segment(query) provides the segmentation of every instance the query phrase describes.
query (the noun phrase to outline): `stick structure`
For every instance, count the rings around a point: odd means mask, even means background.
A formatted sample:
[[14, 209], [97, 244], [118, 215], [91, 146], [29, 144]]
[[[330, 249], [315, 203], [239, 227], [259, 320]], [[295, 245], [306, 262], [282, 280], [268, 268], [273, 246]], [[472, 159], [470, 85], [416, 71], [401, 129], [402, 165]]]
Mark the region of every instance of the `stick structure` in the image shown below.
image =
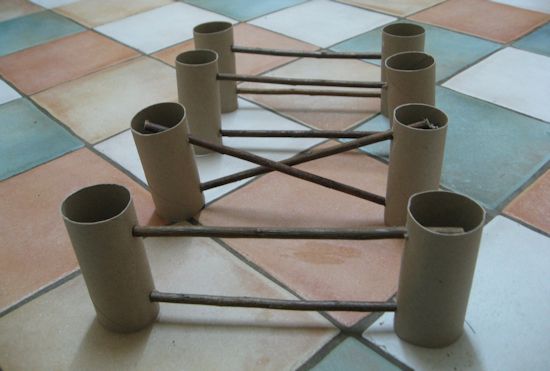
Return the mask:
[[271, 299], [247, 297], [234, 297], [205, 295], [174, 293], [166, 293], [153, 290], [150, 294], [150, 302], [158, 302], [182, 304], [191, 304], [230, 307], [265, 308], [270, 309], [292, 310], [305, 311], [342, 311], [365, 312], [392, 312], [397, 310], [397, 304], [393, 303], [379, 302], [339, 301], [317, 301], [291, 300]]
[[221, 129], [221, 135], [227, 137], [278, 137], [301, 138], [359, 138], [378, 133], [371, 131], [348, 131], [326, 130], [302, 130], [304, 131], [296, 130], [225, 130]]
[[314, 51], [277, 49], [237, 46], [232, 46], [232, 52], [239, 53], [256, 54], [277, 56], [292, 57], [323, 58], [321, 59], [381, 59], [381, 53], [365, 53], [343, 52]]
[[385, 86], [385, 83], [381, 82], [360, 82], [356, 81], [334, 80], [312, 79], [306, 79], [286, 78], [266, 76], [246, 75], [219, 73], [217, 75], [217, 80], [228, 81], [240, 81], [253, 82], [268, 83], [290, 85], [326, 86], [341, 87], [370, 88], [381, 88]]
[[320, 96], [329, 96], [352, 97], [381, 97], [381, 92], [358, 92], [350, 91], [328, 90], [295, 89], [266, 89], [244, 88], [237, 88], [236, 90], [238, 94], [272, 95], [297, 95]]

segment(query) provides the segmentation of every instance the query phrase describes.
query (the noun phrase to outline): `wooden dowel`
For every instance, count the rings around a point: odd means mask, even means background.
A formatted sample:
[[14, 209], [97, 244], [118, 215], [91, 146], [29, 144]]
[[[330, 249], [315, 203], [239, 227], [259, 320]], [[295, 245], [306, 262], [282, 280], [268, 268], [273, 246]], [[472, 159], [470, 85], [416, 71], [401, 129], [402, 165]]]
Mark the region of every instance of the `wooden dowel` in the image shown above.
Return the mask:
[[356, 229], [330, 228], [276, 228], [254, 227], [228, 227], [206, 226], [134, 226], [132, 232], [135, 237], [204, 237], [231, 238], [251, 238], [274, 239], [319, 239], [342, 240], [361, 240], [384, 239], [401, 239], [405, 237], [406, 231], [406, 227], [375, 227]]
[[369, 98], [381, 97], [381, 92], [361, 92], [349, 91], [327, 90], [299, 89], [266, 89], [244, 88], [237, 88], [237, 94], [245, 94], [268, 95], [298, 95], [321, 96], [329, 96], [352, 97], [371, 97]]
[[339, 87], [371, 88], [381, 88], [385, 86], [385, 82], [370, 82], [335, 80], [313, 79], [306, 79], [288, 78], [265, 76], [247, 75], [243, 75], [222, 73], [218, 73], [217, 78], [218, 80], [231, 81], [241, 81], [292, 85], [328, 86]]
[[372, 202], [385, 206], [385, 198], [381, 196], [326, 178], [294, 168], [288, 165], [261, 157], [245, 151], [222, 145], [207, 142], [189, 135], [189, 143], [207, 149], [254, 163], [261, 166], [275, 170], [300, 179], [304, 180], [335, 190]]
[[163, 125], [152, 122], [148, 120], [145, 120], [144, 123], [144, 129], [151, 132], [160, 132], [168, 129], [168, 127]]
[[277, 56], [294, 57], [322, 58], [335, 59], [381, 59], [381, 53], [366, 53], [344, 52], [316, 51], [294, 50], [273, 49], [239, 46], [232, 46], [232, 51], [238, 53], [256, 54]]
[[384, 302], [339, 301], [322, 301], [288, 300], [247, 297], [236, 297], [205, 295], [176, 293], [166, 293], [153, 290], [150, 294], [150, 301], [155, 302], [217, 306], [228, 307], [262, 308], [286, 310], [311, 311], [342, 311], [365, 312], [391, 312], [397, 310], [397, 304]]
[[359, 138], [377, 133], [378, 132], [366, 131], [349, 131], [327, 130], [302, 130], [304, 131], [296, 130], [225, 130], [221, 129], [221, 135], [227, 137], [276, 137], [299, 138]]

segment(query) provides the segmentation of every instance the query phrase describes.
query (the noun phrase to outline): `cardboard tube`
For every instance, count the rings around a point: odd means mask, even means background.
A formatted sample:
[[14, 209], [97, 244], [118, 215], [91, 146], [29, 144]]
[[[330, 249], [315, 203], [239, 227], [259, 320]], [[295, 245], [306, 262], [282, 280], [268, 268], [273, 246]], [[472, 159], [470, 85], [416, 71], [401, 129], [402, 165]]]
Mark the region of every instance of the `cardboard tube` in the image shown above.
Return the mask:
[[[385, 61], [388, 57], [398, 53], [410, 51], [424, 51], [425, 41], [425, 29], [419, 25], [408, 23], [395, 23], [385, 26], [382, 30], [381, 66], [381, 81], [386, 82], [386, 72]], [[388, 116], [387, 105], [387, 89], [383, 87], [381, 94], [381, 112], [384, 116]]]
[[81, 189], [65, 199], [61, 207], [63, 218], [99, 321], [107, 329], [117, 332], [134, 332], [146, 327], [156, 319], [159, 309], [158, 304], [150, 301], [149, 296], [154, 289], [154, 284], [147, 258], [141, 238], [132, 237], [132, 228], [138, 222], [129, 190], [122, 186], [113, 184], [101, 184]]
[[[198, 172], [193, 154], [188, 141], [185, 107], [177, 103], [161, 103], [147, 107], [135, 115], [131, 123], [132, 133], [158, 214], [167, 221], [173, 222], [185, 220], [197, 214], [204, 205], [204, 198], [201, 190]], [[169, 128], [161, 132], [153, 133], [144, 129], [145, 120], [161, 124]]]
[[[218, 56], [214, 51], [208, 50], [194, 50], [180, 53], [176, 59], [176, 70], [179, 102], [185, 106], [190, 133], [196, 137], [212, 143], [222, 144], [222, 138], [220, 133], [221, 125], [220, 97], [219, 86], [217, 79], [218, 68], [217, 66]], [[211, 153], [211, 151], [198, 147], [194, 147], [195, 153], [200, 155]]]
[[[412, 195], [408, 205], [407, 230], [408, 235], [402, 259], [397, 298], [397, 310], [394, 323], [395, 330], [398, 336], [409, 343], [425, 347], [444, 347], [453, 343], [462, 335], [469, 296], [485, 218], [485, 210], [469, 197], [450, 192], [438, 191], [429, 191]], [[464, 233], [447, 234], [435, 232], [425, 226], [463, 227]]]
[[[390, 152], [386, 195], [385, 218], [385, 224], [391, 226], [404, 225], [406, 218], [406, 209], [409, 198], [414, 193], [431, 190], [438, 190], [440, 183], [440, 178], [444, 155], [444, 151], [448, 119], [444, 112], [432, 106], [423, 104], [406, 104], [398, 107], [394, 112], [393, 125], [393, 141]], [[426, 119], [439, 127], [432, 129], [425, 129], [410, 127], [409, 124]]]
[[411, 103], [422, 103], [431, 105], [435, 105], [435, 61], [433, 57], [423, 52], [401, 52], [393, 55], [387, 58], [385, 62], [387, 88], [387, 114], [392, 119], [394, 109], [402, 104]]
[[[217, 22], [210, 22], [201, 24], [195, 27], [193, 31], [194, 35], [194, 43], [196, 49], [205, 49], [215, 51], [218, 55], [218, 66], [219, 72], [224, 73], [236, 74], [236, 62], [235, 55], [231, 48], [234, 44], [233, 27], [232, 23], [219, 21]], [[221, 112], [223, 113], [235, 111], [238, 107], [236, 85], [236, 81], [224, 81], [219, 83], [221, 106]]]

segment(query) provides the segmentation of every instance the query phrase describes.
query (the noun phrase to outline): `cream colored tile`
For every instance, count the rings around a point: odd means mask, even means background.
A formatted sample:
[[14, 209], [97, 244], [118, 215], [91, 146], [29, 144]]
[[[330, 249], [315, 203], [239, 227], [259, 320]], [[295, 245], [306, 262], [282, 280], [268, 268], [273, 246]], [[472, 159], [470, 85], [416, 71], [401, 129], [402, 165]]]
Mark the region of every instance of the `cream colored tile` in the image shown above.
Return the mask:
[[383, 12], [398, 16], [406, 16], [442, 2], [445, 0], [395, 0], [391, 1], [369, 0], [337, 0], [340, 2], [365, 8]]

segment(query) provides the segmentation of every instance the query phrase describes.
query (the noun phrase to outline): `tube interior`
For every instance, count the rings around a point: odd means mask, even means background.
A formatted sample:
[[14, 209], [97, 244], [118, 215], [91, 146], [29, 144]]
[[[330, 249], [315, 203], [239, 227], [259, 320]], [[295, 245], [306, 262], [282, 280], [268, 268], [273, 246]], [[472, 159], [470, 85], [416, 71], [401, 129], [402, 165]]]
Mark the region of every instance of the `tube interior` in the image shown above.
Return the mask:
[[[150, 135], [159, 134], [161, 133], [152, 133], [144, 129], [145, 120], [171, 128], [179, 124], [185, 118], [185, 108], [179, 103], [168, 102], [157, 104], [147, 107], [135, 115], [131, 122], [131, 129], [141, 134]], [[162, 133], [167, 131], [163, 131]]]
[[184, 52], [180, 54], [176, 57], [176, 62], [187, 65], [202, 65], [210, 63], [217, 61], [218, 57], [217, 53], [211, 50], [202, 49], [204, 50], [198, 49], [200, 50], [193, 50]]
[[424, 227], [459, 227], [463, 228], [465, 233], [483, 226], [485, 215], [484, 209], [477, 203], [466, 196], [450, 192], [442, 191], [430, 191], [414, 194], [409, 201], [408, 210], [415, 221]]
[[421, 52], [404, 52], [395, 54], [387, 58], [385, 62], [387, 68], [395, 70], [408, 71], [416, 71], [425, 69], [431, 67], [435, 62], [434, 58], [428, 54]]
[[200, 24], [194, 27], [193, 32], [199, 34], [208, 34], [221, 32], [232, 28], [232, 24], [228, 22], [218, 21], [214, 21], [216, 22], [209, 22]]
[[129, 206], [131, 199], [131, 195], [128, 189], [122, 186], [114, 184], [100, 184], [81, 189], [66, 198], [62, 204], [61, 209], [63, 216], [71, 222], [80, 223], [96, 223], [106, 221], [119, 215]]
[[390, 35], [400, 37], [413, 37], [421, 35], [425, 33], [425, 29], [422, 26], [410, 23], [395, 23], [387, 26], [383, 28], [383, 32]]
[[[448, 122], [448, 116], [442, 111], [433, 106], [424, 104], [413, 103], [411, 104], [405, 104], [397, 107], [394, 112], [395, 122], [405, 125], [409, 125], [426, 119], [432, 124], [440, 128], [445, 127]], [[411, 128], [411, 130], [435, 130], [430, 128]]]

